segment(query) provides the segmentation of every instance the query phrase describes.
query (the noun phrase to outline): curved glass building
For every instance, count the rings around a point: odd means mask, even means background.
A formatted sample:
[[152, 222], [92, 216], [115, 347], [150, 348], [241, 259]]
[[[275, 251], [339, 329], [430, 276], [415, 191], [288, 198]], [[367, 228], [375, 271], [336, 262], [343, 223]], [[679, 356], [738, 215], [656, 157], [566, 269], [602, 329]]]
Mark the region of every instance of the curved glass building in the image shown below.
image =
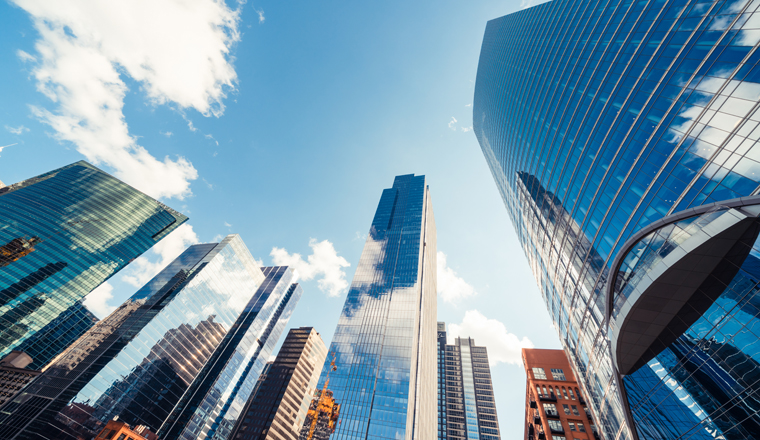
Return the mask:
[[748, 439], [760, 432], [760, 266], [759, 220], [760, 140], [760, 50], [760, 2], [743, 0], [694, 1], [686, 0], [555, 0], [488, 22], [477, 74], [473, 116], [476, 134], [565, 349], [601, 432], [606, 439]]

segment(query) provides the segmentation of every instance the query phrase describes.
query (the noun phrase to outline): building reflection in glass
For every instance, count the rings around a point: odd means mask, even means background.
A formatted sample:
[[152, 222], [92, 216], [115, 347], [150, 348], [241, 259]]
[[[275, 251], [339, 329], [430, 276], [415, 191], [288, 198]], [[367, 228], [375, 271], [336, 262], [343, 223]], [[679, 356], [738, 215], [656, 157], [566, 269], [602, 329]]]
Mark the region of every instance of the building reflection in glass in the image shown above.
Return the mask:
[[[0, 357], [19, 347], [34, 345], [42, 357], [35, 357], [34, 367], [40, 368], [68, 345], [49, 338], [50, 333], [39, 333], [58, 318], [65, 315], [90, 292], [187, 220], [186, 217], [84, 161], [81, 161], [0, 189], [0, 330]], [[80, 329], [93, 322], [80, 314], [76, 327]], [[70, 343], [83, 332], [64, 340]]]
[[[341, 403], [341, 422], [333, 436], [335, 440], [374, 438], [428, 439], [436, 437], [437, 383], [436, 338], [436, 234], [430, 194], [424, 176], [405, 175], [396, 177], [392, 188], [383, 191], [329, 351], [335, 354], [335, 370], [329, 379], [335, 400]], [[323, 386], [332, 367], [330, 358], [323, 367], [319, 387]]]
[[292, 270], [285, 268], [267, 268], [262, 272], [239, 237], [231, 234], [220, 243], [201, 244], [190, 247], [110, 315], [98, 323], [68, 349], [56, 358], [25, 391], [0, 409], [0, 439], [33, 439], [42, 434], [48, 439], [69, 439], [95, 436], [114, 416], [132, 425], [146, 425], [152, 431], [158, 431], [172, 412], [184, 402], [194, 403], [193, 396], [211, 396], [217, 400], [203, 399], [201, 407], [214, 409], [203, 422], [218, 427], [225, 417], [235, 417], [235, 411], [244, 404], [300, 293]]

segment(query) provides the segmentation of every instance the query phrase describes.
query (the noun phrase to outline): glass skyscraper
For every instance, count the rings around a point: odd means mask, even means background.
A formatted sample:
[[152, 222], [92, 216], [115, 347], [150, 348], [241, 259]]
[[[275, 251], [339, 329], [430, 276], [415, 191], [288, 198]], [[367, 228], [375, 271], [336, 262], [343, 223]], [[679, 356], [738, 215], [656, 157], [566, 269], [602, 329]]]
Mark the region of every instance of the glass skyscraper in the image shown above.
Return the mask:
[[[395, 177], [393, 186], [383, 192], [329, 350], [335, 357], [336, 370], [331, 373], [329, 387], [334, 393], [335, 400], [341, 404], [340, 423], [332, 437], [336, 440], [355, 439], [431, 439], [436, 437], [437, 388], [436, 377], [436, 231], [429, 191], [424, 176], [404, 175]], [[328, 355], [320, 380], [319, 389], [323, 386], [332, 361]]]
[[0, 408], [0, 439], [71, 439], [96, 436], [113, 417], [132, 425], [142, 425], [152, 432], [162, 431], [162, 438], [225, 438], [246, 401], [301, 292], [292, 269], [281, 267], [260, 269], [238, 235], [230, 235], [221, 242], [191, 246], [109, 316], [98, 323], [62, 354], [39, 376], [18, 395]]
[[760, 65], [760, 12], [756, 1], [624, 0], [555, 0], [490, 21], [486, 28], [477, 75], [473, 114], [474, 129], [546, 304], [601, 434], [607, 439], [754, 438], [760, 430], [760, 285], [759, 242], [760, 140]]
[[[40, 368], [86, 331], [94, 322], [78, 302], [94, 289], [187, 220], [184, 216], [84, 161], [81, 161], [0, 189], [0, 358], [14, 349], [30, 349], [34, 360], [33, 367]], [[55, 339], [50, 338], [51, 322], [64, 315], [70, 326]]]

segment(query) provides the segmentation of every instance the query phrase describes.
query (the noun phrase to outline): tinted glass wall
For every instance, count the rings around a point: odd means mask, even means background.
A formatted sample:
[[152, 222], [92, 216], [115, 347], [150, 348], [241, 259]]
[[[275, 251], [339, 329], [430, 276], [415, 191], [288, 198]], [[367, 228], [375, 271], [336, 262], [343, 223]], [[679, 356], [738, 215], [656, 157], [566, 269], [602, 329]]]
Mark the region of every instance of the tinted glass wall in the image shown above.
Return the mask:
[[[566, 351], [605, 438], [631, 438], [636, 421], [644, 438], [719, 436], [745, 438], [735, 422], [718, 423], [735, 404], [742, 402], [731, 417], [740, 421], [742, 413], [754, 414], [753, 385], [738, 380], [738, 370], [719, 366], [729, 350], [756, 363], [757, 358], [746, 338], [740, 342], [735, 337], [751, 330], [732, 318], [735, 309], [711, 309], [699, 331], [685, 321], [688, 332], [622, 383], [612, 358], [609, 334], [615, 330], [608, 325], [614, 303], [606, 288], [618, 281], [613, 262], [635, 233], [663, 218], [697, 206], [753, 195], [760, 181], [759, 130], [760, 67], [756, 67], [760, 29], [756, 2], [738, 0], [704, 2], [680, 0], [641, 1], [625, 0], [557, 0], [493, 20], [487, 24], [478, 70], [473, 113], [474, 129]], [[675, 431], [662, 431], [657, 418], [668, 415], [679, 422], [671, 425]], [[751, 302], [752, 289], [734, 295], [736, 303]], [[731, 292], [740, 279], [719, 279]], [[631, 413], [624, 403], [622, 385], [627, 387]], [[734, 265], [743, 269], [748, 263], [739, 261]]]
[[[424, 176], [405, 175], [396, 177], [392, 188], [383, 191], [329, 351], [335, 353], [337, 370], [331, 373], [329, 388], [334, 391], [334, 399], [341, 404], [340, 424], [333, 435], [333, 439], [427, 439], [436, 437], [437, 390], [436, 375], [437, 366], [436, 321], [436, 232], [429, 191]], [[322, 371], [319, 387], [323, 386], [331, 366], [329, 357]]]
[[[272, 289], [267, 295], [261, 287], [266, 279], [238, 235], [230, 235], [219, 244], [200, 244], [189, 248], [108, 317], [99, 322], [18, 396], [0, 408], [0, 438], [17, 439], [32, 439], [44, 433], [45, 438], [65, 439], [94, 436], [114, 417], [131, 425], [144, 425], [156, 433], [189, 388], [202, 391], [208, 375], [210, 359], [217, 360], [214, 365], [224, 365], [225, 384], [215, 389], [225, 392], [237, 385], [239, 393], [250, 389], [259, 375], [246, 376], [258, 366], [253, 354], [264, 352], [267, 329], [277, 329], [284, 310], [297, 289], [290, 286]], [[220, 421], [234, 405], [235, 394], [226, 393], [217, 397], [225, 404], [211, 407], [209, 426]], [[246, 330], [254, 328], [259, 332], [244, 332], [243, 339], [236, 338], [245, 320], [256, 315]], [[291, 270], [283, 270], [283, 276], [290, 276]]]
[[[40, 366], [60, 352], [61, 344], [46, 346], [48, 340], [34, 336], [103, 282], [184, 222], [187, 218], [117, 179], [82, 161], [0, 189], [0, 330], [0, 358], [22, 344], [33, 345], [42, 358], [35, 360], [35, 365]], [[76, 326], [87, 326], [92, 322], [81, 316]]]

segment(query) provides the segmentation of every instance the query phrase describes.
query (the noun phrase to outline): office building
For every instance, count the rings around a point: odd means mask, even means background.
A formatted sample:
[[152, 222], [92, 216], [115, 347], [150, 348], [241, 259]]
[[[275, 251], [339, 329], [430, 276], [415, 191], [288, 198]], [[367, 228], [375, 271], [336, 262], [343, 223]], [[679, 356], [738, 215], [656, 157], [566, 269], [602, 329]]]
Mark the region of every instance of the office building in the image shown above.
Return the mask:
[[334, 432], [336, 427], [340, 424], [340, 404], [334, 399], [333, 392], [327, 388], [329, 380], [325, 384], [321, 390], [317, 390], [308, 410], [306, 419], [301, 429], [298, 440], [328, 440]]
[[526, 373], [525, 440], [537, 440], [550, 434], [552, 439], [559, 440], [575, 439], [580, 440], [590, 439], [599, 440], [600, 437], [594, 424], [585, 400], [578, 387], [566, 356], [563, 350], [533, 349], [522, 348], [522, 358]]
[[438, 322], [439, 347], [443, 344], [443, 362], [439, 361], [439, 380], [443, 385], [446, 394], [439, 392], [439, 427], [438, 439], [465, 440], [469, 439], [490, 440], [500, 440], [500, 434], [486, 346], [476, 346], [474, 339], [457, 337], [454, 344], [446, 344], [445, 322]]
[[32, 359], [28, 354], [18, 351], [13, 351], [0, 360], [0, 406], [13, 397], [37, 376], [42, 372], [37, 370], [27, 369], [28, 365], [32, 363]]
[[[158, 433], [162, 426], [179, 427], [180, 433], [197, 428], [193, 438], [207, 438], [208, 432], [234, 424], [301, 292], [292, 269], [277, 267], [260, 269], [238, 235], [230, 235], [221, 242], [191, 246], [109, 316], [99, 322], [53, 362], [15, 398], [0, 407], [0, 439], [35, 439], [44, 434], [44, 438], [59, 440], [95, 436], [115, 417], [131, 426], [142, 425], [163, 439], [170, 437]], [[198, 425], [182, 424], [186, 413]], [[205, 417], [198, 417], [193, 408], [206, 409]], [[218, 393], [208, 392], [210, 383]]]
[[[436, 437], [436, 231], [429, 190], [424, 176], [404, 175], [395, 178], [392, 188], [384, 189], [373, 220], [329, 350], [335, 354], [335, 370], [332, 374], [330, 385], [335, 400], [340, 403], [341, 420], [332, 438], [337, 440], [377, 438], [430, 439]], [[323, 367], [320, 382], [320, 389], [333, 367], [329, 358]]]
[[262, 376], [256, 387], [256, 393], [251, 395], [232, 434], [229, 438], [247, 440], [297, 440], [304, 422], [316, 388], [322, 366], [327, 356], [327, 348], [319, 334], [312, 327], [302, 327], [290, 330], [276, 358]]
[[[93, 325], [92, 316], [77, 305], [90, 292], [187, 220], [185, 216], [87, 163], [81, 161], [0, 189], [0, 330], [0, 358], [14, 350], [24, 350], [34, 358], [33, 368], [41, 368]], [[71, 326], [57, 339], [50, 339], [51, 323], [64, 314]]]
[[760, 279], [757, 249], [760, 170], [759, 144], [760, 52], [760, 27], [755, 2], [736, 0], [701, 2], [689, 0], [636, 1], [554, 0], [488, 22], [477, 73], [473, 110], [474, 130], [510, 216], [583, 395], [602, 437], [610, 440], [691, 438], [753, 439], [760, 430], [760, 383], [757, 379], [759, 353], [756, 279]]
[[445, 322], [437, 322], [437, 332], [438, 369], [438, 438], [440, 440], [448, 439], [447, 432], [447, 406], [446, 391], [447, 387], [446, 382], [446, 351], [447, 339], [446, 326]]

